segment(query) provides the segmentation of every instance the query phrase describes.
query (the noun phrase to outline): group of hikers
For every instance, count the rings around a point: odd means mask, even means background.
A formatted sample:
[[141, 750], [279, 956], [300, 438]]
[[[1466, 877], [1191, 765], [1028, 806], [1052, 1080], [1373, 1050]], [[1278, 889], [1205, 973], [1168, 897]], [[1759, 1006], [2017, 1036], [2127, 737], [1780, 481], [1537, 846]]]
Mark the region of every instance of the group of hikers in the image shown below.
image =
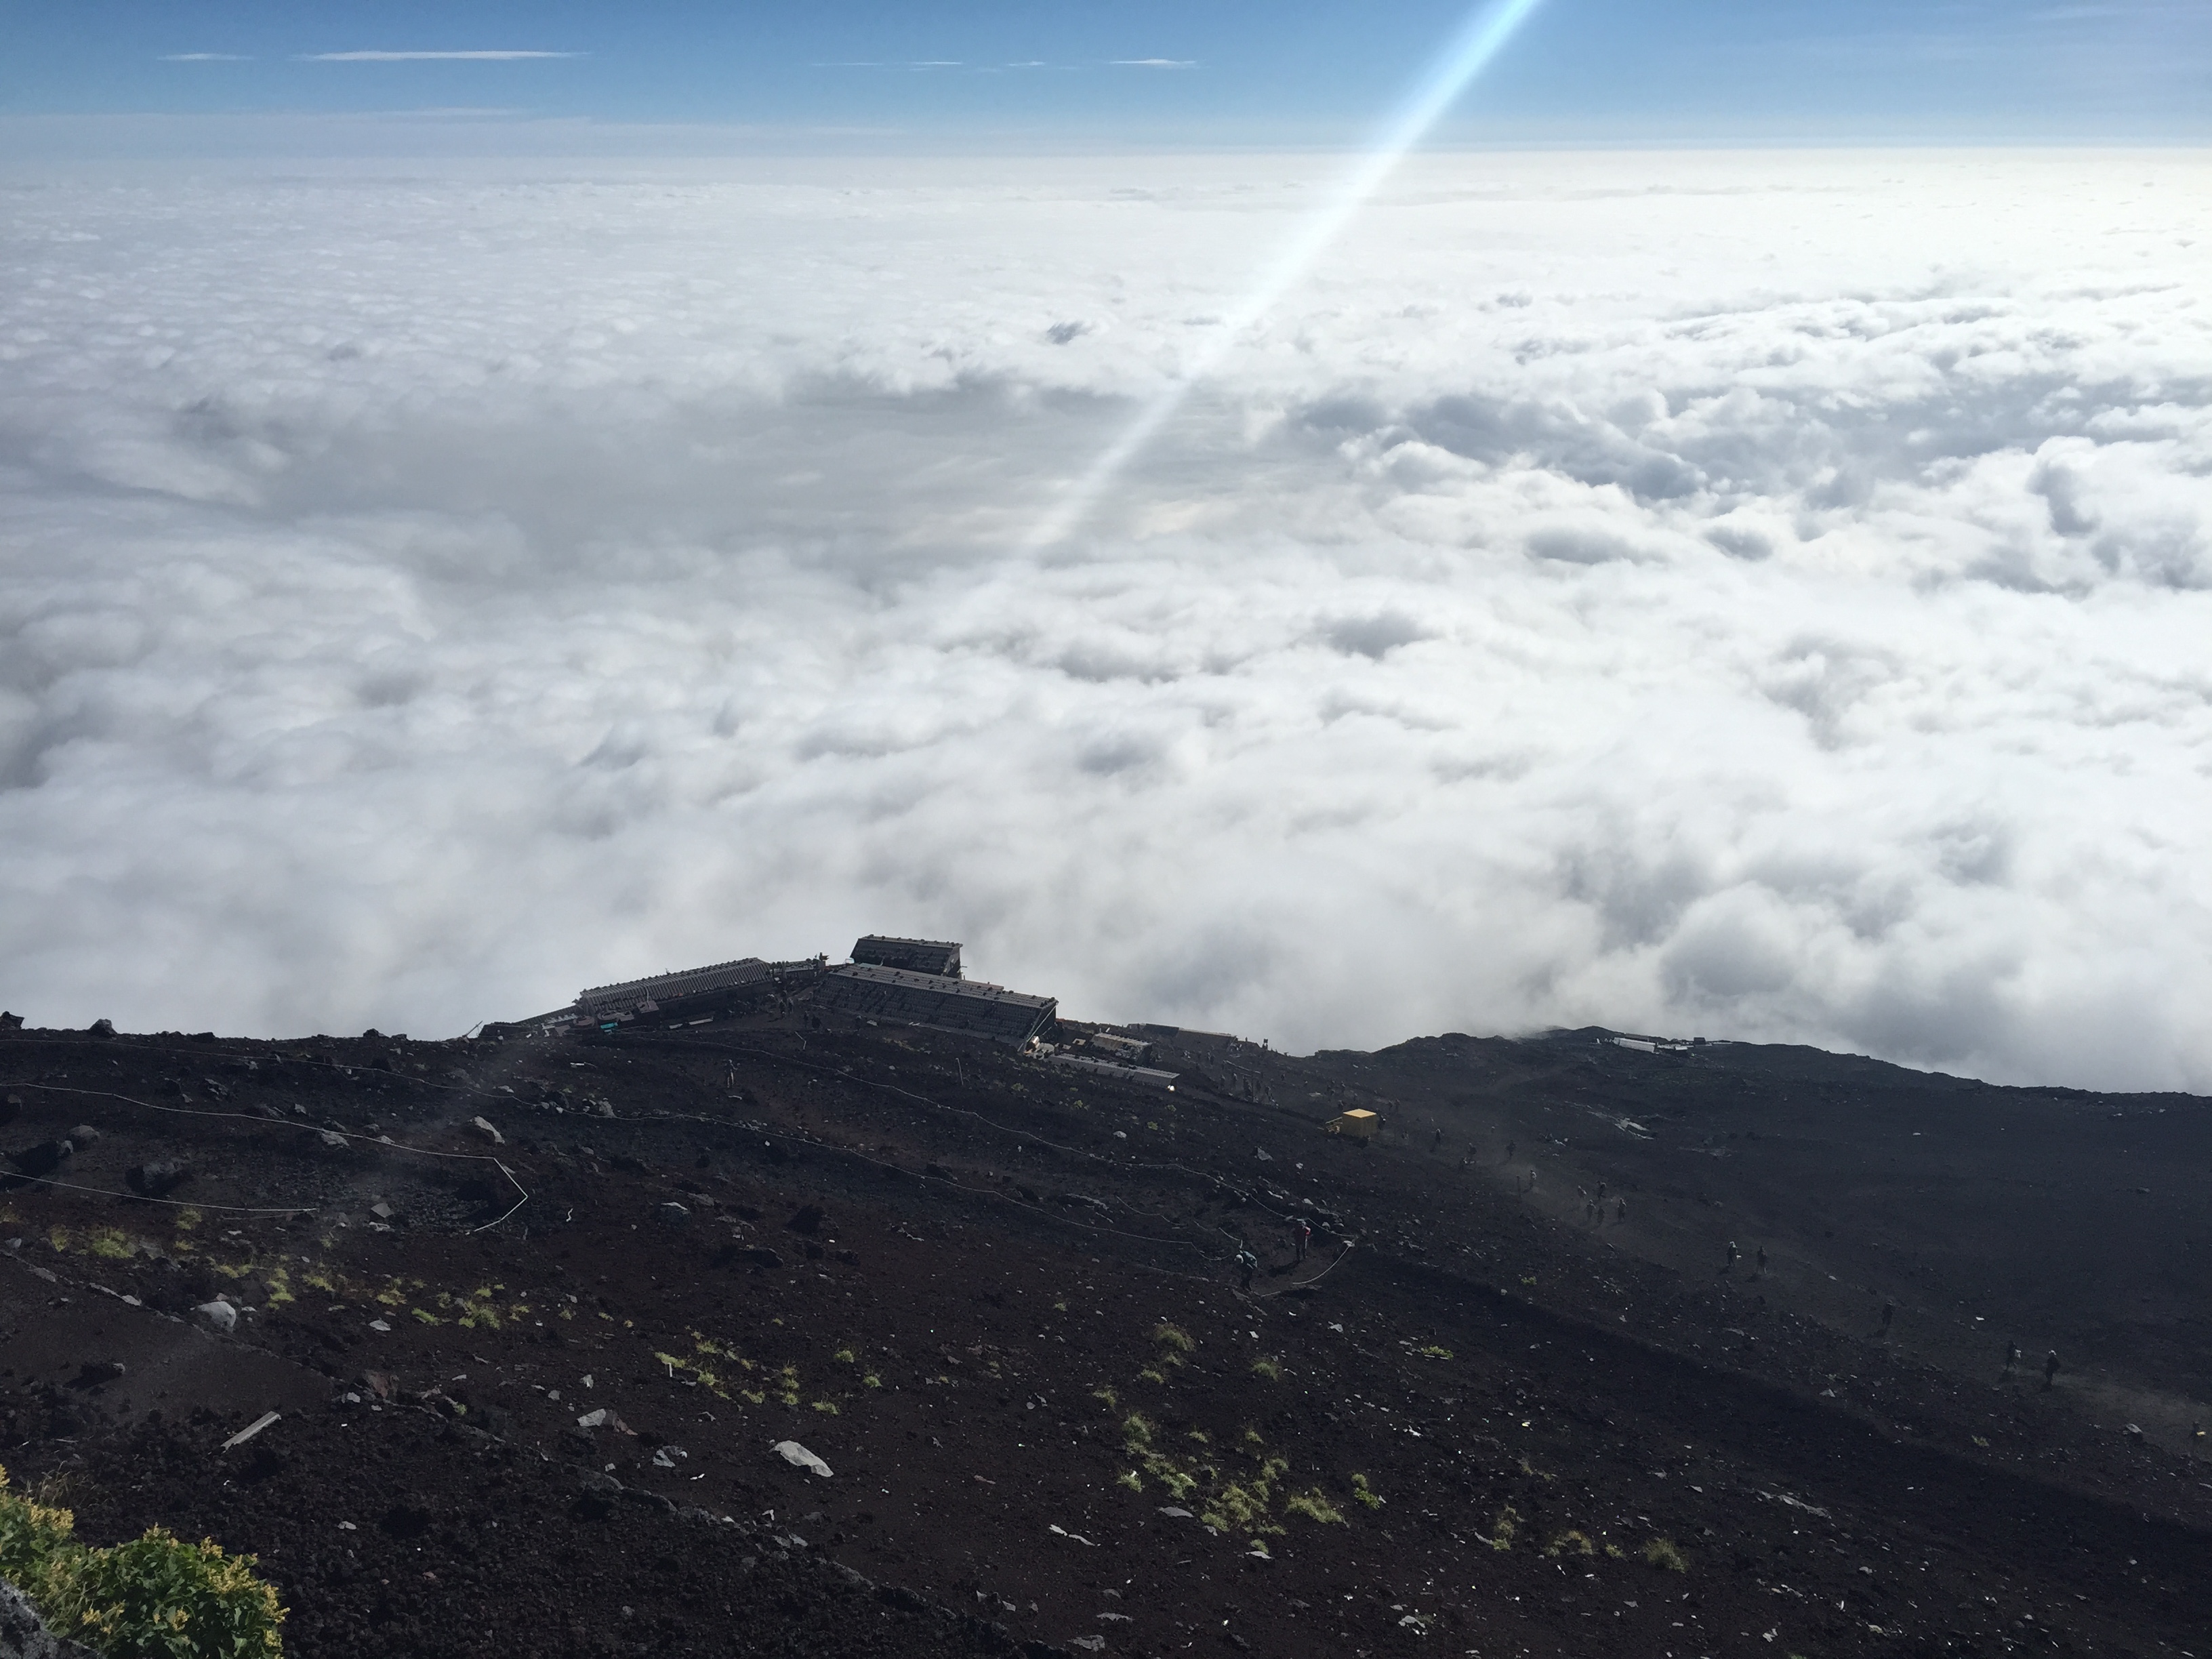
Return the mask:
[[[1303, 1218], [1292, 1218], [1290, 1225], [1291, 1240], [1295, 1254], [1295, 1264], [1302, 1264], [1306, 1261], [1310, 1245], [1312, 1230], [1310, 1223]], [[1249, 1291], [1261, 1265], [1258, 1258], [1249, 1245], [1241, 1246], [1234, 1260], [1241, 1275], [1241, 1289]], [[1348, 1241], [1341, 1248], [1349, 1249]]]

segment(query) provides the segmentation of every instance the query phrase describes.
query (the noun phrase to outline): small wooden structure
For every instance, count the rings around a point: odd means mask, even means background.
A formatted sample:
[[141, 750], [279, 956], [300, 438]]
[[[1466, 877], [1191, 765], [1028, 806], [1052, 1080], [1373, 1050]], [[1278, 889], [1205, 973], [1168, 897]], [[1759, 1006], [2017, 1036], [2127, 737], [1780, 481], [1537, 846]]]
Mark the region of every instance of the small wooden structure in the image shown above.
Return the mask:
[[1370, 1139], [1381, 1124], [1381, 1119], [1374, 1112], [1361, 1109], [1354, 1109], [1345, 1112], [1328, 1121], [1324, 1127], [1325, 1133], [1346, 1136], [1363, 1141]]

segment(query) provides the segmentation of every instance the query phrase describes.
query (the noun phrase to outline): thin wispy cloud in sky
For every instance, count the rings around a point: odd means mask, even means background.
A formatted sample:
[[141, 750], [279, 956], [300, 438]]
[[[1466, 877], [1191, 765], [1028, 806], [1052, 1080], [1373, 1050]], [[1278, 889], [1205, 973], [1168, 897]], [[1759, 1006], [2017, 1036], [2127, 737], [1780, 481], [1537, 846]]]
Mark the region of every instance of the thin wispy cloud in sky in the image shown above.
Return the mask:
[[176, 63], [226, 63], [254, 61], [247, 55], [218, 52], [204, 52], [163, 54], [159, 61]]
[[1130, 59], [1109, 60], [1112, 66], [1164, 69], [1184, 69], [1196, 66], [1196, 60], [1176, 59], [1159, 58], [1146, 58]]
[[588, 55], [579, 52], [536, 50], [413, 50], [408, 51], [362, 50], [300, 55], [301, 61], [319, 62], [511, 61], [521, 60], [574, 58]]

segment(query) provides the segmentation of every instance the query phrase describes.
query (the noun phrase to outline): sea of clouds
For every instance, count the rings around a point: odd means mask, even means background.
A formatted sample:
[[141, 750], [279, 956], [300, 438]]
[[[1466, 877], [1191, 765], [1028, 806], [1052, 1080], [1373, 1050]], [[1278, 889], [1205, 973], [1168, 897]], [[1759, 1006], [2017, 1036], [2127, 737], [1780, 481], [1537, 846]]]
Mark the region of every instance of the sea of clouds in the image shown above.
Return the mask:
[[863, 930], [963, 939], [976, 974], [1060, 997], [1069, 1013], [1227, 1028], [1297, 1048], [1565, 1024], [1819, 1043], [2009, 1080], [2212, 1089], [2212, 165], [2200, 153], [1437, 155], [1410, 165], [1063, 542], [1030, 544], [1065, 490], [1186, 362], [1331, 186], [1315, 157], [780, 162], [14, 176], [0, 199], [0, 1002], [41, 1023], [272, 1033], [367, 1026], [440, 1036], [564, 1003], [579, 986], [742, 954], [839, 956]]

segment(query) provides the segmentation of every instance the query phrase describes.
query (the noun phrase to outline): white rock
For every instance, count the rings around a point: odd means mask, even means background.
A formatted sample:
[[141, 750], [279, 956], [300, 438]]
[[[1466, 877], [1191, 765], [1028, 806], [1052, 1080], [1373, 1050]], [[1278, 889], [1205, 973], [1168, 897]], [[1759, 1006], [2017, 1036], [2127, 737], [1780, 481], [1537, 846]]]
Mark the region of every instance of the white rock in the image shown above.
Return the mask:
[[0, 1581], [0, 1655], [8, 1659], [92, 1659], [91, 1649], [51, 1634], [27, 1598], [14, 1586]]
[[218, 1300], [200, 1304], [192, 1310], [195, 1319], [204, 1328], [217, 1334], [230, 1334], [235, 1328], [238, 1318], [238, 1310], [227, 1302]]
[[833, 1472], [823, 1461], [796, 1441], [786, 1440], [775, 1443], [772, 1449], [793, 1467], [807, 1469], [820, 1477], [830, 1478]]
[[489, 1121], [481, 1115], [472, 1119], [471, 1127], [479, 1134], [495, 1145], [504, 1145], [503, 1137], [499, 1130]]

